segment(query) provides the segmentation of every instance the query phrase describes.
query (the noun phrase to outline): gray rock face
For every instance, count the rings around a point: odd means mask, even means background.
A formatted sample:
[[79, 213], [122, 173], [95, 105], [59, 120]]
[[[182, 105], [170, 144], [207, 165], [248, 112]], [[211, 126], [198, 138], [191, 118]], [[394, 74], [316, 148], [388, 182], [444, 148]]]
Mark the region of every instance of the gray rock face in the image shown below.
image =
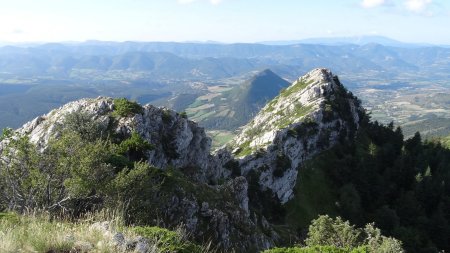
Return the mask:
[[172, 166], [176, 168], [185, 168], [187, 167], [194, 168], [196, 172], [194, 176], [200, 181], [205, 181], [206, 173], [205, 169], [207, 168], [210, 154], [211, 143], [211, 139], [206, 136], [204, 129], [200, 127], [195, 123], [184, 118], [172, 110], [158, 108], [150, 105], [145, 105], [143, 114], [139, 114], [130, 119], [124, 118], [119, 121], [120, 132], [129, 134], [134, 130], [155, 146], [155, 149], [149, 152], [149, 163], [159, 168], [164, 168], [168, 166]]
[[[176, 191], [157, 206], [166, 225], [175, 227], [182, 223], [193, 236], [200, 240], [213, 240], [221, 249], [246, 252], [250, 249], [265, 249], [273, 246], [279, 237], [265, 217], [251, 208], [252, 200], [249, 196], [255, 185], [262, 191], [270, 191], [280, 204], [284, 204], [293, 197], [293, 190], [297, 182], [298, 169], [307, 159], [339, 142], [345, 141], [353, 137], [359, 126], [361, 108], [357, 99], [345, 90], [336, 77], [327, 69], [316, 69], [297, 80], [277, 97], [266, 105], [261, 111], [226, 148], [210, 154], [211, 139], [206, 136], [204, 129], [176, 112], [163, 108], [146, 105], [142, 107], [142, 112], [123, 117], [113, 116], [115, 106], [113, 98], [82, 99], [65, 105], [24, 125], [16, 132], [28, 135], [31, 141], [43, 150], [51, 138], [58, 137], [64, 126], [65, 117], [73, 112], [82, 112], [117, 135], [126, 137], [135, 132], [154, 146], [153, 150], [147, 151], [148, 163], [162, 169], [173, 167], [180, 170], [197, 184], [205, 185], [210, 195], [217, 193], [220, 199], [201, 196], [204, 192], [192, 192], [175, 184]], [[133, 249], [138, 248], [142, 253], [148, 250], [148, 243], [133, 240]], [[126, 248], [130, 242], [117, 233], [114, 237], [116, 244]], [[151, 201], [158, 202], [159, 196]]]
[[[195, 237], [215, 241], [224, 249], [240, 248], [244, 251], [257, 243], [264, 245], [273, 245], [273, 241], [265, 235], [257, 231], [257, 226], [249, 217], [250, 212], [248, 207], [247, 182], [243, 176], [233, 179], [229, 178], [229, 171], [219, 167], [214, 167], [210, 164], [217, 164], [215, 157], [210, 154], [211, 140], [205, 134], [204, 129], [175, 112], [164, 108], [159, 108], [149, 105], [143, 106], [142, 113], [133, 114], [126, 117], [120, 117], [113, 114], [115, 108], [114, 99], [100, 97], [95, 99], [83, 99], [65, 105], [24, 125], [16, 132], [29, 136], [30, 140], [43, 150], [47, 147], [50, 139], [58, 137], [64, 128], [66, 116], [74, 112], [80, 112], [87, 115], [105, 129], [125, 138], [135, 132], [154, 146], [154, 149], [147, 151], [148, 162], [153, 166], [164, 169], [170, 166], [181, 170], [195, 182], [201, 184], [220, 179], [229, 181], [219, 187], [205, 185], [213, 191], [227, 192], [228, 200], [201, 201], [195, 196], [201, 193], [187, 191], [181, 187], [166, 203], [160, 203], [158, 209], [163, 210], [166, 225], [177, 227], [180, 223]], [[148, 243], [134, 240], [128, 240], [120, 234], [115, 234], [113, 240], [119, 248], [131, 248], [140, 252], [145, 252], [148, 248]], [[92, 228], [102, 231], [109, 231], [108, 223], [95, 223]], [[241, 225], [255, 232], [245, 233], [240, 230]]]
[[239, 204], [239, 207], [245, 212], [248, 217], [250, 213], [249, 207], [248, 188], [248, 183], [246, 179], [246, 178], [241, 176], [229, 181], [226, 186], [225, 186], [230, 193], [235, 197]]
[[[266, 105], [261, 111], [242, 131], [231, 143], [227, 149], [239, 159], [239, 167], [242, 175], [248, 175], [250, 171], [256, 172], [262, 190], [268, 189], [275, 193], [281, 203], [286, 203], [293, 195], [293, 190], [297, 180], [298, 168], [303, 162], [319, 152], [332, 146], [338, 142], [352, 137], [359, 126], [359, 113], [362, 109], [359, 105], [358, 100], [346, 91], [337, 78], [328, 69], [315, 69], [296, 81], [277, 97]], [[226, 151], [218, 151], [222, 154]]]
[[248, 204], [247, 183], [245, 177], [238, 177], [212, 189], [218, 197], [211, 199], [201, 200], [198, 197], [182, 188], [177, 189], [178, 194], [174, 196], [161, 207], [164, 212], [166, 225], [173, 226], [183, 223], [186, 230], [193, 234], [197, 238], [202, 241], [212, 240], [222, 249], [229, 251], [234, 250], [238, 252], [247, 252], [258, 244], [257, 248], [266, 248], [266, 245], [275, 245], [271, 237], [261, 232], [258, 228], [258, 224], [253, 221], [250, 217], [250, 212]]
[[82, 112], [92, 117], [92, 119], [96, 121], [106, 128], [110, 122], [111, 119], [108, 114], [112, 112], [114, 107], [112, 98], [106, 98], [100, 97], [96, 99], [83, 99], [72, 102], [52, 111], [45, 115], [40, 116], [29, 122], [17, 130], [18, 133], [26, 135], [30, 138], [30, 141], [36, 144], [42, 149], [46, 147], [50, 138], [59, 136], [59, 132], [64, 125], [64, 121], [66, 116], [74, 112]]
[[52, 111], [46, 115], [38, 117], [17, 130], [18, 133], [28, 135], [31, 141], [44, 150], [50, 138], [59, 136], [60, 130], [64, 128], [64, 121], [66, 116], [74, 112], [81, 112], [88, 115], [106, 129], [114, 121], [115, 128], [112, 130], [117, 134], [128, 136], [133, 132], [137, 132], [142, 137], [153, 145], [155, 149], [148, 152], [149, 163], [155, 166], [163, 169], [168, 166], [172, 166], [178, 168], [190, 167], [195, 168], [195, 176], [199, 181], [204, 181], [207, 173], [205, 171], [208, 165], [211, 140], [206, 135], [203, 128], [199, 127], [196, 123], [190, 121], [173, 111], [163, 108], [158, 108], [151, 105], [147, 105], [143, 106], [143, 113], [134, 114], [127, 117], [112, 117], [112, 113], [115, 107], [113, 98], [100, 97], [95, 99], [83, 99], [69, 103], [58, 109]]

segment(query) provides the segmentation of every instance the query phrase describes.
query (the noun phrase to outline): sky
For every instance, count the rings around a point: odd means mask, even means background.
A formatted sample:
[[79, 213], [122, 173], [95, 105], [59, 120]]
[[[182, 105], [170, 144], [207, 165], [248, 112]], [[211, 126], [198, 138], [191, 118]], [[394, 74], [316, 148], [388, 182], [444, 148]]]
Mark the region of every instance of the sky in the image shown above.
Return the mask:
[[0, 42], [49, 42], [94, 40], [113, 41], [215, 41], [228, 43], [291, 40], [322, 37], [347, 37], [367, 35], [380, 35], [407, 42], [443, 44], [450, 45], [450, 0], [0, 0]]

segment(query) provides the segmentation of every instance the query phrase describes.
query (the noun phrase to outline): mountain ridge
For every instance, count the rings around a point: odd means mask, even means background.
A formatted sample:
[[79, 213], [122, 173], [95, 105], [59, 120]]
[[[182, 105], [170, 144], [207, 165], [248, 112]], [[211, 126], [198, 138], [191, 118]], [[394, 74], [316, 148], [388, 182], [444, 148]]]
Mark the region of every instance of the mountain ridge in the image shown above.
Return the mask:
[[[439, 234], [418, 234], [426, 243], [422, 245], [416, 240], [411, 240], [409, 231], [427, 231], [411, 224], [411, 211], [429, 226], [445, 218], [443, 214], [446, 188], [442, 184], [449, 167], [445, 162], [449, 152], [437, 144], [421, 142], [420, 135], [416, 134], [412, 139], [404, 141], [401, 129], [372, 122], [357, 98], [341, 84], [339, 78], [329, 70], [318, 68], [299, 78], [264, 107], [231, 144], [211, 154], [210, 139], [198, 124], [187, 119], [185, 114], [149, 105], [143, 106], [125, 99], [100, 98], [75, 101], [34, 120], [14, 133], [8, 130], [0, 143], [1, 156], [19, 154], [8, 147], [9, 143], [31, 140], [40, 150], [44, 150], [42, 162], [56, 160], [54, 167], [75, 159], [74, 166], [69, 172], [76, 171], [89, 158], [95, 158], [106, 152], [114, 152], [88, 170], [87, 179], [77, 178], [88, 191], [79, 197], [62, 195], [88, 208], [116, 205], [116, 196], [125, 196], [127, 201], [126, 216], [130, 224], [159, 225], [155, 220], [160, 218], [165, 226], [174, 228], [182, 222], [197, 242], [213, 241], [222, 251], [254, 252], [280, 245], [289, 245], [303, 238], [301, 231], [319, 213], [339, 214], [357, 224], [363, 224], [377, 220], [381, 227], [405, 241], [408, 250], [429, 247], [447, 249]], [[78, 147], [80, 142], [92, 149], [91, 141], [102, 144], [96, 152], [82, 151], [80, 160], [76, 153], [59, 160], [62, 150], [57, 148], [57, 157], [45, 157], [49, 152], [55, 151], [54, 143], [65, 146], [57, 140], [69, 141], [68, 151], [73, 152], [73, 147]], [[440, 189], [437, 203], [429, 203], [429, 198], [421, 199], [424, 188], [431, 183]], [[426, 214], [424, 210], [405, 208], [421, 204], [439, 212]], [[89, 128], [102, 131], [96, 138], [84, 131]], [[400, 202], [401, 206], [389, 205], [387, 195]], [[73, 139], [75, 135], [65, 132], [71, 130], [88, 136]], [[0, 208], [5, 205], [3, 197], [12, 191], [4, 191], [0, 198]], [[84, 201], [95, 198], [101, 202], [94, 205]], [[109, 180], [104, 186], [103, 176], [111, 177], [112, 189]], [[44, 185], [36, 185], [36, 191], [46, 191]], [[16, 162], [12, 159], [0, 160], [1, 166], [7, 166], [4, 161]], [[393, 224], [401, 224], [400, 230], [394, 230]], [[52, 171], [51, 166], [42, 171], [44, 178], [47, 170]], [[19, 197], [16, 203], [20, 206], [23, 201]], [[260, 130], [251, 130], [256, 126], [261, 126]], [[58, 167], [59, 171], [66, 172], [63, 167]], [[387, 218], [396, 222], [383, 222]], [[78, 181], [69, 181], [73, 186]], [[1, 185], [5, 177], [0, 177]], [[68, 176], [64, 173], [57, 176]]]
[[311, 71], [298, 79], [263, 108], [241, 131], [227, 146], [228, 150], [240, 160], [242, 174], [246, 175], [251, 171], [260, 173], [258, 180], [261, 186], [274, 192], [282, 203], [286, 203], [292, 196], [297, 177], [298, 169], [305, 161], [321, 151], [333, 146], [337, 143], [354, 138], [364, 111], [360, 106], [360, 102], [342, 86], [337, 77], [328, 70], [319, 68]]

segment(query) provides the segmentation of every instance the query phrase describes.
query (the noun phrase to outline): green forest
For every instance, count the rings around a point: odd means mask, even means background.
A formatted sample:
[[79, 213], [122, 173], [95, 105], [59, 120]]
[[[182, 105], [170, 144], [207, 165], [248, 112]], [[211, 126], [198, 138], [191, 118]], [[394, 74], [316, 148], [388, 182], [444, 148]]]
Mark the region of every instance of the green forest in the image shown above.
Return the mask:
[[[370, 122], [367, 117], [362, 124], [354, 141], [339, 144], [330, 150], [319, 155], [305, 165], [300, 175], [296, 198], [288, 204], [286, 209], [288, 222], [297, 223], [299, 232], [307, 221], [301, 221], [306, 218], [291, 213], [297, 211], [303, 215], [312, 218], [318, 213], [327, 212], [340, 216], [360, 226], [373, 222], [388, 236], [392, 236], [402, 241], [407, 252], [437, 252], [441, 250], [450, 250], [450, 231], [449, 227], [450, 215], [450, 150], [438, 140], [431, 141], [422, 139], [418, 132], [413, 138], [404, 140], [401, 128], [394, 128], [392, 123], [386, 126], [375, 122]], [[302, 190], [317, 195], [306, 197], [301, 194]], [[305, 204], [292, 203], [302, 201], [308, 203], [310, 209], [305, 212]], [[310, 173], [324, 177], [316, 181], [317, 177], [305, 174]], [[302, 175], [306, 178], [302, 184]], [[307, 187], [314, 188], [315, 192]]]

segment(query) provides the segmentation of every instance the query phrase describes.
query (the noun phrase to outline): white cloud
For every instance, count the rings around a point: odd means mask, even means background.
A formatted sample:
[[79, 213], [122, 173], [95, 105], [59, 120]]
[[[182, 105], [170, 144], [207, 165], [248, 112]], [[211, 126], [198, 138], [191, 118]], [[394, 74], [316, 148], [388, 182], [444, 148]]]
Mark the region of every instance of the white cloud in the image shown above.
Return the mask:
[[422, 15], [431, 16], [435, 13], [432, 10], [433, 0], [360, 0], [360, 6], [364, 8], [369, 9], [384, 6], [391, 8], [398, 11], [407, 11]]
[[432, 0], [405, 0], [405, 5], [408, 10], [415, 12], [422, 12], [427, 9], [427, 8], [431, 3], [432, 5]]
[[[200, 0], [178, 0], [176, 1], [180, 4], [188, 4], [199, 1]], [[223, 2], [223, 0], [208, 0], [208, 2], [214, 5], [217, 5]]]
[[380, 6], [385, 4], [386, 2], [386, 0], [363, 0], [361, 4], [362, 7], [367, 8], [372, 8]]

